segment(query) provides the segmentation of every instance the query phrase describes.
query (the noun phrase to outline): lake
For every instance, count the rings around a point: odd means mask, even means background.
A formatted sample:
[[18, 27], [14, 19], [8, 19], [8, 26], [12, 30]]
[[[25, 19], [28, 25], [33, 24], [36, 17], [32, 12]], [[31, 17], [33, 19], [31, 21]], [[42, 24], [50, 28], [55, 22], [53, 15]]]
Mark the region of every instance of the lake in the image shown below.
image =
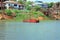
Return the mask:
[[16, 22], [1, 22], [0, 25], [0, 40], [60, 40], [60, 21], [49, 21], [47, 22], [34, 23], [30, 23]]

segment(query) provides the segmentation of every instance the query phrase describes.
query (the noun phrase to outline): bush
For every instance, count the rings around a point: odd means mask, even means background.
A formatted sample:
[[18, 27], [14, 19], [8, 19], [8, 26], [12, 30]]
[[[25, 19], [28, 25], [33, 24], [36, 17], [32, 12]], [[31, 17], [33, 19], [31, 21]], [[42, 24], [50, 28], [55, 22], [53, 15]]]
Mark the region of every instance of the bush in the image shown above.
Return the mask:
[[7, 9], [5, 11], [8, 16], [11, 16], [12, 14], [11, 10]]
[[34, 10], [33, 15], [37, 16], [36, 17], [40, 16], [45, 17], [45, 16], [42, 12], [38, 11], [35, 12]]
[[33, 7], [35, 8], [33, 9], [36, 9], [36, 11], [39, 11], [41, 7], [37, 5]]
[[14, 9], [10, 11], [16, 15], [16, 16], [20, 14], [19, 13], [23, 12], [20, 10]]
[[20, 13], [20, 10], [17, 10], [15, 9], [11, 12]]
[[54, 3], [52, 2], [50, 3], [48, 3], [48, 8], [51, 8], [52, 7]]
[[41, 12], [40, 11], [40, 16], [44, 16], [42, 17], [46, 16]]
[[32, 7], [28, 5], [29, 6], [26, 6], [27, 11], [28, 10], [31, 10]]

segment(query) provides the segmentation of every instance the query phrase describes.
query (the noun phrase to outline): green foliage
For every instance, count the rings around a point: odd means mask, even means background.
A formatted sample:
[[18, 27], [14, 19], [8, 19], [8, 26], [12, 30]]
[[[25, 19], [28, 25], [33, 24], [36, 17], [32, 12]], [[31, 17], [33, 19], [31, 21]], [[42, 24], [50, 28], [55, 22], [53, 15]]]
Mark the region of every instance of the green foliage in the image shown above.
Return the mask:
[[21, 0], [17, 1], [21, 4], [24, 4], [23, 0]]
[[48, 8], [51, 8], [52, 7], [54, 3], [52, 2], [48, 4]]
[[14, 9], [15, 10], [11, 10], [13, 11], [11, 12], [20, 13], [20, 10], [18, 10]]
[[34, 12], [32, 13], [37, 15], [38, 13], [39, 12]]
[[32, 7], [28, 5], [29, 6], [26, 6], [27, 11], [28, 10], [31, 10]]
[[41, 7], [37, 5], [33, 8], [37, 11], [39, 11]]
[[44, 17], [45, 15], [41, 12], [40, 11], [40, 16]]
[[6, 9], [5, 11], [9, 17], [10, 16], [12, 15], [12, 11], [8, 9]]
[[45, 17], [46, 17], [42, 12], [38, 11], [34, 11], [31, 13], [35, 16], [33, 17], [37, 17], [36, 18], [40, 16]]
[[0, 10], [0, 14], [2, 11], [3, 10]]
[[32, 6], [31, 7], [32, 3], [33, 2], [29, 1], [25, 3], [25, 7], [27, 10], [31, 10]]
[[15, 1], [17, 0], [13, 0]]
[[26, 2], [26, 5], [31, 5], [32, 3], [33, 2], [30, 1]]

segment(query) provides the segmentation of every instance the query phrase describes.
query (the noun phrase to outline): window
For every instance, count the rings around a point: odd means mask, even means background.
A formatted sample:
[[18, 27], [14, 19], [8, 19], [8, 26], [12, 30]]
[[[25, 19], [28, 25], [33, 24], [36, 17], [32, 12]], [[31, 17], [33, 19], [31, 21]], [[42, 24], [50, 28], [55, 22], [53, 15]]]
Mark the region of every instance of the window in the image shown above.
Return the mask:
[[21, 7], [21, 5], [18, 6]]
[[9, 5], [10, 7], [10, 4]]
[[17, 6], [17, 4], [14, 4], [14, 6]]

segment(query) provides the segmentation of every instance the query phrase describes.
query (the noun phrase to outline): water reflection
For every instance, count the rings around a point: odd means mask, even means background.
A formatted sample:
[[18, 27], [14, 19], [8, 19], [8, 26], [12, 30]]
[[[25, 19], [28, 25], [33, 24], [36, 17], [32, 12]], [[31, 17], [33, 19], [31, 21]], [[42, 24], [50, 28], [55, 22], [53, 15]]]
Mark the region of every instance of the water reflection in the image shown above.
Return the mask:
[[0, 40], [5, 40], [5, 29], [6, 25], [5, 22], [0, 22]]
[[[5, 32], [5, 36], [4, 34], [5, 38], [5, 40], [60, 40], [60, 21], [55, 21], [53, 22], [47, 22], [33, 23], [25, 23], [19, 22], [21, 23], [17, 22], [12, 22], [0, 23], [1, 28], [0, 26], [1, 30], [0, 28], [1, 31], [0, 32], [2, 32], [2, 37]], [[3, 24], [4, 24], [4, 25], [3, 26]]]

